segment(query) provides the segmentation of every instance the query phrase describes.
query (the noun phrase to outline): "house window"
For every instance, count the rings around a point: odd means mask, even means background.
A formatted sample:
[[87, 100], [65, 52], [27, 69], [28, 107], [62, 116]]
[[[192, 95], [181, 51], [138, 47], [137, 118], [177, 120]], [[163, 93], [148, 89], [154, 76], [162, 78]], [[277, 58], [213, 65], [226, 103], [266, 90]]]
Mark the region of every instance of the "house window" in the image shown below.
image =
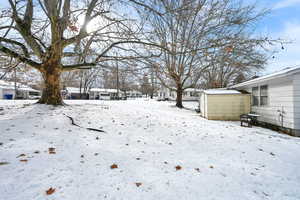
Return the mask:
[[268, 105], [268, 86], [266, 85], [262, 85], [264, 86], [260, 86], [260, 105], [263, 106]]
[[259, 96], [258, 87], [253, 87], [252, 90], [252, 106], [258, 106], [259, 104]]

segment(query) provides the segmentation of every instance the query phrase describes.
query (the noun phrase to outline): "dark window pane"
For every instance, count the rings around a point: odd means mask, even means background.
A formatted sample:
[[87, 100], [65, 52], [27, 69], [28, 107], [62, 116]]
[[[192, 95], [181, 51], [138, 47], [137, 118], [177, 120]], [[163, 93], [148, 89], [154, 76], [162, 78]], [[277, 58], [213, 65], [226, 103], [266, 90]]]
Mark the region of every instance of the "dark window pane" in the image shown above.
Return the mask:
[[258, 106], [259, 102], [259, 98], [256, 96], [252, 96], [252, 105], [254, 106]]
[[260, 88], [260, 96], [268, 96], [268, 86], [266, 85], [262, 86]]
[[268, 86], [266, 85], [262, 85], [264, 86], [260, 86], [260, 105], [263, 106], [268, 105]]
[[259, 100], [258, 87], [253, 87], [252, 90], [252, 105], [254, 106], [258, 106], [259, 104]]
[[252, 95], [255, 96], [259, 96], [258, 93], [258, 87], [253, 87], [252, 90]]
[[260, 99], [260, 105], [264, 106], [262, 105], [268, 105], [268, 97], [266, 96], [261, 96]]

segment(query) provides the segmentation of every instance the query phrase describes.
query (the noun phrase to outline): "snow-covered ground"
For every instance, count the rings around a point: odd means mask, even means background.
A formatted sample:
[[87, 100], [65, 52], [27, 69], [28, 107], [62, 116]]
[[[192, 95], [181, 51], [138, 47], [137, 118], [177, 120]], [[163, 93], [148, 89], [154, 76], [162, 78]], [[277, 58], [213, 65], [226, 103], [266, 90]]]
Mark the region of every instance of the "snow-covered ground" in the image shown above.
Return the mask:
[[[0, 111], [0, 200], [38, 200], [42, 199], [69, 200], [123, 199], [128, 200], [147, 200], [151, 199], [162, 200], [186, 199], [191, 200], [258, 200], [262, 199], [279, 200], [300, 200], [300, 139], [257, 127], [249, 128], [240, 127], [238, 122], [209, 121], [201, 118], [194, 111], [186, 109], [178, 109], [173, 106], [174, 102], [157, 102], [148, 100], [129, 100], [125, 101], [66, 101], [70, 106], [56, 107], [37, 105], [30, 105], [35, 101], [0, 101], [0, 107], [4, 107], [4, 111]], [[72, 125], [70, 119], [66, 116], [71, 116], [80, 127]], [[104, 133], [85, 129], [92, 128], [104, 130]], [[196, 107], [196, 103], [186, 103], [189, 108]]]

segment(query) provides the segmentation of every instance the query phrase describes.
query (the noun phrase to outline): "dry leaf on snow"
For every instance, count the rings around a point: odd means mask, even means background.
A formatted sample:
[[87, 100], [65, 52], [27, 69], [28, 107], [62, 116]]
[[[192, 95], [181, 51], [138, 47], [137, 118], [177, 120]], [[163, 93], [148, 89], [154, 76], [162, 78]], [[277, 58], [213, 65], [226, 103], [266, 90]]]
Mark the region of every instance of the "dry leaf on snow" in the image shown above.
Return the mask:
[[138, 182], [136, 183], [135, 183], [137, 187], [139, 187], [143, 184], [139, 182]]
[[200, 172], [200, 169], [199, 168], [195, 168], [196, 171]]
[[47, 196], [48, 195], [50, 195], [54, 193], [55, 191], [55, 189], [51, 187], [46, 191]]
[[56, 154], [55, 149], [56, 148], [51, 147], [49, 149], [48, 147], [49, 154]]
[[118, 165], [116, 164], [114, 164], [109, 167], [112, 169], [118, 168]]

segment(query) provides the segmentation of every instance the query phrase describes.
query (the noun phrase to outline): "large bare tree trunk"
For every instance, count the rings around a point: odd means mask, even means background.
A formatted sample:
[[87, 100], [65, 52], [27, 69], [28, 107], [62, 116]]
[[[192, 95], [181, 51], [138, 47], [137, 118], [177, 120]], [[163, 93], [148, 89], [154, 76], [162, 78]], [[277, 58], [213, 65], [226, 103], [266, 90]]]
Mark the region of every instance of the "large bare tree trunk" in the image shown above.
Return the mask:
[[183, 94], [183, 90], [181, 86], [178, 86], [176, 91], [177, 93], [176, 102], [176, 106], [179, 108], [183, 108], [182, 99]]
[[46, 70], [41, 70], [42, 75], [44, 80], [44, 90], [43, 88], [42, 96], [38, 103], [44, 104], [57, 105], [63, 105], [63, 101], [61, 93], [60, 80], [60, 75], [62, 70], [60, 65], [58, 61], [51, 61], [44, 65], [42, 68]]

